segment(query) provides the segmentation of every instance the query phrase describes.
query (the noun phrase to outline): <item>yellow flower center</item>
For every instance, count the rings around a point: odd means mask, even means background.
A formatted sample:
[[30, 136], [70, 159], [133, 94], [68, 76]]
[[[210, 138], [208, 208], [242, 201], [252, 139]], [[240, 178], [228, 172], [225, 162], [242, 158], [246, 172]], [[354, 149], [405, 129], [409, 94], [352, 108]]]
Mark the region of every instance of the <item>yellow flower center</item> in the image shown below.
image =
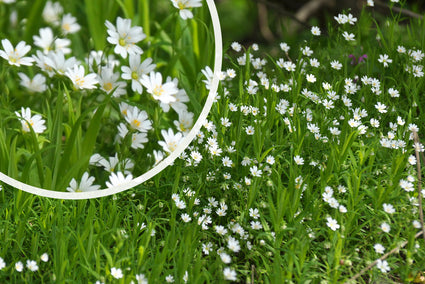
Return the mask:
[[131, 78], [135, 80], [139, 79], [137, 78], [139, 77], [137, 72], [133, 71], [131, 74]]
[[180, 123], [179, 127], [181, 131], [185, 132], [183, 131], [187, 130], [185, 129], [185, 125], [182, 123]]
[[119, 45], [121, 46], [125, 46], [126, 44], [126, 40], [122, 38], [120, 38], [119, 41]]
[[78, 86], [83, 86], [85, 82], [84, 78], [76, 78], [75, 80], [75, 84]]
[[153, 91], [153, 94], [157, 96], [161, 96], [164, 92], [164, 90], [162, 86], [163, 85], [158, 85], [160, 86], [156, 86]]
[[62, 27], [65, 31], [69, 31], [70, 29], [70, 25], [66, 23], [62, 25]]
[[177, 147], [177, 143], [175, 142], [170, 142], [169, 144], [168, 142], [168, 148], [171, 150], [169, 151], [174, 151]]
[[112, 83], [108, 82], [107, 84], [106, 82], [103, 86], [104, 90], [108, 92], [112, 90], [113, 86]]
[[135, 119], [132, 121], [132, 125], [136, 127], [139, 127], [141, 123], [139, 120]]

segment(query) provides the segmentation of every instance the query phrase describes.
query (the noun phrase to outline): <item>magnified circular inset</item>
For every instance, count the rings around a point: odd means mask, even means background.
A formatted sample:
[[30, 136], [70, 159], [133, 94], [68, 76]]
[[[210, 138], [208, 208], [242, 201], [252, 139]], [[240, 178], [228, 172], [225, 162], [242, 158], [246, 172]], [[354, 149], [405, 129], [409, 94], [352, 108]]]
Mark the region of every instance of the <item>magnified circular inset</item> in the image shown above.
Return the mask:
[[133, 10], [114, 1], [105, 1], [106, 8], [111, 14], [122, 15], [107, 21], [108, 16], [92, 17], [99, 14], [91, 0], [86, 3], [86, 17], [81, 19], [69, 12], [57, 2], [48, 1], [44, 7], [26, 7], [31, 10], [29, 18], [19, 23], [15, 20], [15, 25], [24, 24], [24, 41], [11, 31], [10, 38], [3, 38], [0, 53], [2, 58], [0, 116], [0, 180], [20, 190], [47, 197], [66, 199], [83, 199], [101, 197], [117, 193], [136, 186], [149, 179], [171, 164], [185, 149], [199, 131], [211, 107], [218, 88], [218, 74], [221, 70], [222, 56], [222, 42], [218, 16], [213, 0], [206, 0], [207, 9], [202, 1], [160, 0], [148, 5], [141, 4], [135, 15]]

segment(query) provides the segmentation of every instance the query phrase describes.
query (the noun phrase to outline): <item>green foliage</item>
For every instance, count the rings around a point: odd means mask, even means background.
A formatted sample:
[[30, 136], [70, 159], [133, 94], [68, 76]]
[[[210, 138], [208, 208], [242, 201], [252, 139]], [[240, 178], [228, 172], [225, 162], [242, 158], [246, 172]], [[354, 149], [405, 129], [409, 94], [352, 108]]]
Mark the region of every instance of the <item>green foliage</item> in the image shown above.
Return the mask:
[[[355, 24], [344, 23], [332, 28], [326, 36], [302, 35], [309, 40], [290, 45], [288, 53], [281, 50], [277, 57], [264, 54], [254, 46], [229, 49], [225, 56], [225, 68], [215, 103], [203, 128], [184, 155], [150, 181], [117, 195], [94, 200], [57, 200], [40, 197], [3, 185], [0, 194], [0, 235], [3, 241], [0, 251], [0, 282], [11, 283], [124, 283], [139, 282], [162, 283], [166, 281], [197, 283], [220, 283], [236, 278], [238, 282], [271, 283], [344, 283], [385, 253], [394, 250], [379, 266], [374, 266], [354, 281], [361, 283], [399, 281], [411, 282], [425, 271], [424, 241], [418, 237], [418, 174], [413, 157], [415, 144], [410, 138], [411, 131], [418, 127], [421, 142], [424, 117], [423, 77], [424, 23], [415, 21], [403, 26], [401, 14], [381, 20], [365, 9]], [[147, 155], [160, 146], [154, 144], [138, 151], [130, 149], [130, 135], [117, 144], [112, 143], [118, 122], [125, 121], [120, 115], [119, 100], [98, 89], [91, 91], [78, 90], [56, 73], [51, 79], [51, 85], [41, 94], [31, 94], [19, 85], [17, 71], [3, 59], [0, 77], [0, 170], [14, 178], [54, 190], [64, 190], [73, 178], [80, 180], [95, 149], [123, 158], [132, 157], [137, 163], [135, 168], [143, 172]], [[113, 52], [106, 40], [105, 19], [115, 23], [116, 16], [131, 17], [136, 25], [141, 25], [149, 41], [143, 56], [154, 58], [162, 75], [176, 77], [191, 99], [187, 107], [198, 115], [208, 93], [202, 82], [205, 78], [200, 70], [213, 64], [213, 40], [206, 7], [193, 9], [194, 19], [183, 20], [170, 3], [155, 5], [154, 1], [117, 1], [98, 8], [100, 1], [61, 2], [68, 12], [85, 11], [77, 16], [87, 34], [74, 37], [72, 49], [81, 61], [87, 53], [87, 47]], [[155, 126], [149, 135], [156, 143], [161, 139], [161, 129], [172, 125], [177, 115], [167, 116], [146, 93], [136, 94], [128, 86], [126, 99], [129, 105], [144, 105]], [[47, 132], [37, 133], [30, 123], [28, 133], [15, 113], [21, 106], [31, 106], [46, 120]], [[42, 26], [25, 5], [17, 4], [34, 26], [22, 31], [27, 40]], [[96, 181], [104, 183], [109, 174], [89, 167]], [[20, 32], [2, 29], [2, 34], [16, 42]], [[32, 272], [27, 265], [28, 260], [35, 260], [39, 268]], [[45, 1], [34, 1], [34, 9], [40, 13]], [[40, 70], [24, 66], [23, 71], [34, 76]], [[355, 40], [347, 40], [342, 32], [353, 33]], [[20, 273], [15, 265], [21, 261], [25, 269]], [[387, 68], [382, 61], [383, 54], [388, 54]], [[45, 252], [49, 261], [40, 260]]]

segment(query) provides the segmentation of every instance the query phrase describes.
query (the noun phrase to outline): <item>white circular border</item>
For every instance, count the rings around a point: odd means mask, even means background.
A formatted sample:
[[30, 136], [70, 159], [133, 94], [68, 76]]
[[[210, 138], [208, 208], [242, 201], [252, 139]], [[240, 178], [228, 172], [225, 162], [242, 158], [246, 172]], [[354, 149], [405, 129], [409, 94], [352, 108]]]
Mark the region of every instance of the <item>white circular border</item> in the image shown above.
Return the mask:
[[76, 200], [103, 197], [118, 193], [134, 187], [150, 179], [172, 163], [187, 147], [192, 141], [195, 136], [199, 131], [211, 108], [218, 88], [219, 81], [217, 75], [221, 72], [222, 60], [222, 38], [220, 24], [218, 14], [213, 0], [206, 0], [213, 24], [215, 43], [215, 51], [214, 74], [209, 93], [205, 104], [195, 124], [191, 130], [179, 144], [175, 151], [174, 151], [156, 166], [144, 174], [128, 182], [110, 188], [88, 192], [62, 192], [50, 190], [28, 185], [12, 178], [0, 172], [0, 181], [1, 181], [23, 191], [45, 197], [60, 199], [71, 199]]

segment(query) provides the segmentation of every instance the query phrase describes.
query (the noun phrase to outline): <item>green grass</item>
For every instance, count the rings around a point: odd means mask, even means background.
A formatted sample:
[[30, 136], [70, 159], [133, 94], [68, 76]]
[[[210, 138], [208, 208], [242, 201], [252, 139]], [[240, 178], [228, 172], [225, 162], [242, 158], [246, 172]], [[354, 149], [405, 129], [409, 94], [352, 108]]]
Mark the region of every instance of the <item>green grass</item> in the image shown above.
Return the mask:
[[[401, 14], [384, 19], [378, 18], [366, 7], [355, 24], [336, 25], [328, 34], [316, 37], [308, 33], [302, 36], [309, 39], [292, 45], [287, 55], [281, 49], [277, 58], [263, 53], [263, 47], [247, 46], [238, 51], [226, 46], [224, 70], [216, 101], [202, 130], [182, 156], [158, 175], [141, 185], [116, 195], [92, 200], [58, 200], [35, 196], [4, 185], [0, 193], [0, 235], [3, 241], [0, 254], [6, 265], [0, 269], [0, 282], [9, 283], [143, 283], [141, 274], [151, 283], [163, 283], [171, 278], [180, 283], [224, 283], [236, 275], [238, 283], [344, 283], [383, 255], [375, 250], [374, 244], [382, 244], [386, 253], [395, 250], [383, 260], [389, 268], [373, 266], [355, 279], [352, 283], [409, 283], [425, 272], [425, 244], [413, 222], [419, 222], [418, 191], [418, 173], [412, 159], [415, 153], [410, 135], [415, 124], [419, 129], [419, 139], [424, 142], [423, 75], [415, 76], [405, 68], [423, 65], [424, 58], [414, 62], [411, 51], [424, 50], [425, 22], [413, 20], [401, 25]], [[133, 151], [129, 146], [112, 143], [118, 123], [126, 121], [119, 114], [118, 101], [99, 90], [75, 91], [70, 81], [57, 75], [51, 79], [53, 85], [42, 94], [30, 94], [19, 83], [18, 71], [34, 75], [42, 71], [36, 67], [14, 67], [2, 58], [0, 109], [0, 171], [24, 181], [63, 191], [73, 177], [79, 181], [95, 148], [112, 157], [116, 152], [121, 160], [129, 156], [139, 163], [155, 150], [160, 150], [160, 127], [149, 132], [152, 143], [139, 151]], [[206, 4], [193, 10], [194, 18], [184, 22], [170, 3], [154, 5], [154, 1], [111, 1], [110, 15], [95, 16], [94, 1], [76, 1], [62, 5], [71, 12], [86, 11], [77, 17], [86, 33], [103, 32], [90, 42], [85, 33], [71, 35], [74, 56], [83, 59], [91, 48], [103, 48], [112, 54], [114, 49], [106, 42], [104, 20], [114, 23], [117, 15], [132, 17], [135, 25], [142, 25], [150, 43], [143, 56], [153, 56], [162, 75], [177, 77], [190, 98], [188, 108], [195, 113], [199, 112], [207, 94], [201, 69], [212, 64], [213, 41]], [[15, 114], [22, 105], [35, 107], [46, 121], [46, 133], [23, 132]], [[159, 109], [148, 113], [156, 126], [173, 129], [177, 113], [168, 115]], [[157, 106], [145, 93], [137, 94], [127, 85], [127, 100], [134, 105]], [[109, 173], [99, 167], [92, 166], [88, 169], [98, 185], [108, 179]], [[14, 266], [19, 261], [26, 265], [27, 260], [37, 260], [38, 270], [32, 271], [26, 267], [20, 273]], [[16, 44], [19, 32], [2, 29], [2, 35]], [[368, 56], [364, 62], [352, 66], [349, 54]], [[377, 60], [386, 53], [392, 61], [387, 68]], [[278, 58], [296, 65], [293, 71], [287, 71]], [[344, 31], [355, 34], [355, 41], [346, 41], [342, 35]], [[335, 59], [342, 64], [340, 71], [330, 67]], [[307, 45], [314, 52], [310, 57], [301, 52]], [[377, 102], [385, 105], [387, 111], [378, 112]], [[310, 58], [317, 58], [321, 66], [313, 67]], [[316, 82], [307, 82], [307, 74], [315, 75]], [[390, 87], [399, 91], [399, 97], [389, 94]], [[1, 4], [4, 14], [14, 7]], [[49, 259], [46, 263], [39, 258], [47, 252]], [[116, 268], [121, 269], [122, 277], [112, 274]], [[390, 232], [384, 232], [383, 223], [390, 225]], [[23, 11], [33, 11], [25, 6], [16, 4]], [[399, 46], [406, 47], [406, 53], [398, 53]], [[378, 91], [370, 86], [380, 83]], [[172, 11], [161, 19], [163, 11]], [[135, 169], [146, 169], [138, 163]], [[376, 79], [369, 82], [363, 76]]]

